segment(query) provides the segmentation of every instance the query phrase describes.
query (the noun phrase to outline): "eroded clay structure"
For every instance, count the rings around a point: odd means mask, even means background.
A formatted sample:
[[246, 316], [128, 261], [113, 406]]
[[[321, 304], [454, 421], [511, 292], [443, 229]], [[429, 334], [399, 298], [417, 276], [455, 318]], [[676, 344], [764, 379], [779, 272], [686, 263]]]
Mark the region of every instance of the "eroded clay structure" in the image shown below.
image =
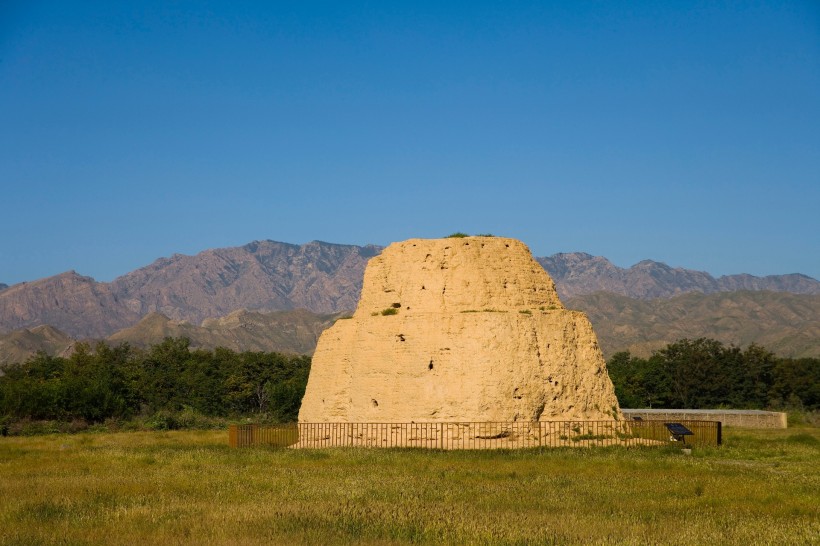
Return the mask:
[[502, 422], [568, 420], [611, 420], [621, 416], [610, 378], [590, 322], [583, 313], [566, 309], [558, 299], [553, 281], [521, 241], [497, 237], [466, 237], [429, 240], [420, 238], [392, 244], [367, 264], [361, 298], [353, 317], [336, 321], [319, 339], [300, 413], [299, 422]]

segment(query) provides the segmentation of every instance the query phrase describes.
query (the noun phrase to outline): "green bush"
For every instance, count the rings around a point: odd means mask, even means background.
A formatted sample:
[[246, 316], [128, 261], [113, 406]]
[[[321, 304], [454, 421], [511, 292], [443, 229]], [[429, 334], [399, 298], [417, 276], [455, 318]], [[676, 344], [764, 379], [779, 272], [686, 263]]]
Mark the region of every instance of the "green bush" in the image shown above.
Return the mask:
[[[58, 432], [77, 432], [91, 428], [103, 430], [170, 430], [180, 428], [211, 428], [222, 425], [227, 417], [272, 415], [291, 417], [294, 412], [294, 400], [301, 401], [310, 367], [310, 357], [248, 351], [239, 353], [223, 348], [209, 350], [191, 350], [187, 338], [167, 338], [162, 342], [142, 351], [123, 343], [113, 348], [101, 342], [93, 348], [85, 343], [78, 344], [74, 353], [66, 358], [39, 353], [23, 363], [8, 366], [0, 378], [0, 431], [12, 435]], [[270, 386], [278, 396], [270, 397]]]
[[180, 428], [179, 422], [173, 412], [166, 410], [160, 410], [154, 414], [147, 420], [145, 422], [145, 427], [151, 430], [175, 430]]
[[820, 358], [780, 358], [764, 348], [753, 344], [745, 349], [733, 346], [724, 346], [721, 342], [706, 338], [693, 339], [682, 339], [654, 352], [649, 358], [634, 357], [628, 352], [615, 353], [608, 361], [607, 368], [621, 406], [635, 408], [645, 407], [694, 409], [703, 408], [764, 409], [791, 412], [791, 423], [803, 413], [820, 410]]

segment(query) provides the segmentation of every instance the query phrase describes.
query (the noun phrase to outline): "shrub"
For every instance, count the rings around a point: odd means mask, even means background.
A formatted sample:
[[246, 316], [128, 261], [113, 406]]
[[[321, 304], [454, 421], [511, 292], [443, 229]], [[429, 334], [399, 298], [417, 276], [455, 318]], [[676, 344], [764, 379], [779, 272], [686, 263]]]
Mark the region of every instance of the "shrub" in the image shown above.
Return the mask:
[[180, 428], [176, 415], [172, 412], [167, 410], [160, 410], [151, 416], [145, 423], [146, 428], [153, 430], [174, 430]]
[[394, 315], [398, 314], [398, 309], [394, 307], [390, 307], [385, 309], [381, 311], [381, 315], [385, 316]]

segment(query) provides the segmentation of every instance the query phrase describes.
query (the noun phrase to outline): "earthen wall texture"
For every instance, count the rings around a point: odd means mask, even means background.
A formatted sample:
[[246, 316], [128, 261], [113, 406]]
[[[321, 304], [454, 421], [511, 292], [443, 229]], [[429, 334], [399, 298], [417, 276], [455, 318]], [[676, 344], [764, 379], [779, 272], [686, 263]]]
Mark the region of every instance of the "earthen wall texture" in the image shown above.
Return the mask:
[[344, 422], [527, 421], [581, 419], [595, 420], [622, 418], [593, 328], [583, 313], [565, 309], [557, 295], [553, 281], [520, 240], [491, 237], [468, 237], [429, 240], [417, 239], [392, 244], [367, 264], [361, 298], [352, 318], [340, 320], [322, 334], [316, 350], [299, 420], [303, 422]]

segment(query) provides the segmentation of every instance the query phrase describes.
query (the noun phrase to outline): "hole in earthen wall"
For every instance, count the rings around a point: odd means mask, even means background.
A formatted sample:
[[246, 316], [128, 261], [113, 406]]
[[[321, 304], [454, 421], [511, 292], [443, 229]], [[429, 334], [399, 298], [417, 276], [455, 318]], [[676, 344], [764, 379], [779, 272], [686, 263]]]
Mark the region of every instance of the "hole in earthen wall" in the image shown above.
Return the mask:
[[404, 342], [405, 340], [405, 339], [404, 335], [400, 333], [401, 334], [397, 334], [397, 339], [398, 337], [399, 341]]
[[428, 365], [428, 370], [432, 370], [434, 367], [433, 359], [432, 361], [431, 359]]
[[401, 307], [401, 303], [396, 302], [398, 303], [392, 303], [392, 307], [398, 309]]
[[371, 400], [373, 407], [378, 407], [378, 405], [379, 405], [377, 400], [373, 399]]

